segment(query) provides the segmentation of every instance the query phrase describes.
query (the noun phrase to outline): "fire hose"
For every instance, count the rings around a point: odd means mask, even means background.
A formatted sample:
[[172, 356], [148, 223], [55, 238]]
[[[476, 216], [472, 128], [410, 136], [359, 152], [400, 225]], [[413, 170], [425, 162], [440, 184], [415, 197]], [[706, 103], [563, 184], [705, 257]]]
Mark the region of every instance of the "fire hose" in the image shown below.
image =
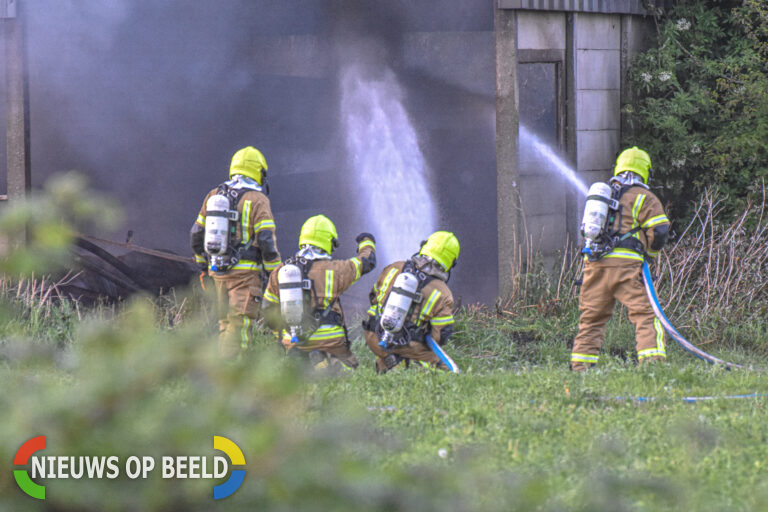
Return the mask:
[[705, 352], [689, 342], [678, 332], [668, 319], [662, 309], [655, 290], [648, 264], [644, 260], [642, 269], [645, 288], [654, 313], [664, 328], [673, 339], [686, 351], [696, 357], [710, 364], [718, 364], [723, 365], [726, 369], [739, 368], [743, 368], [743, 366], [738, 364], [727, 362]]
[[435, 342], [431, 335], [427, 334], [426, 339], [427, 344], [432, 351], [436, 354], [443, 364], [445, 364], [452, 373], [461, 373], [458, 367], [456, 364], [440, 346], [440, 345]]

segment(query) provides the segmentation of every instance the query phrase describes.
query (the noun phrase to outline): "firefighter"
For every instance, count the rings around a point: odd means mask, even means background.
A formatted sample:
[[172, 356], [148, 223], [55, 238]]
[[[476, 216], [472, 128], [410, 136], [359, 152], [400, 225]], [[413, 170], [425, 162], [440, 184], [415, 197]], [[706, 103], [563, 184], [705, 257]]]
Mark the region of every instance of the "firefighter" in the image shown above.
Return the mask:
[[269, 275], [281, 262], [275, 235], [276, 226], [268, 197], [267, 163], [262, 153], [256, 148], [250, 146], [239, 150], [232, 157], [228, 180], [210, 191], [205, 198], [196, 221], [191, 229], [191, 244], [196, 260], [202, 271], [213, 277], [218, 299], [219, 334], [219, 355], [225, 359], [234, 359], [251, 344], [251, 326], [258, 316], [265, 282]]
[[288, 354], [306, 356], [314, 367], [335, 373], [345, 368], [353, 369], [358, 366], [358, 360], [351, 351], [340, 296], [363, 275], [371, 271], [376, 265], [374, 236], [368, 233], [357, 235], [357, 256], [346, 260], [332, 259], [332, 253], [338, 246], [338, 235], [334, 223], [324, 215], [317, 215], [309, 218], [302, 226], [299, 238], [299, 251], [274, 271], [270, 277], [264, 296], [265, 304], [264, 316], [269, 327], [278, 332], [283, 346]]
[[643, 258], [654, 259], [665, 244], [669, 235], [670, 223], [658, 198], [648, 188], [649, 177], [652, 172], [650, 156], [636, 146], [621, 152], [617, 158], [613, 177], [609, 182], [611, 198], [617, 201], [608, 211], [603, 230], [597, 239], [604, 242], [594, 245], [595, 250], [586, 249], [584, 272], [579, 301], [580, 315], [578, 334], [575, 338], [571, 355], [571, 368], [576, 371], [582, 371], [597, 363], [599, 351], [603, 342], [607, 325], [616, 299], [627, 308], [629, 319], [635, 325], [636, 347], [639, 363], [666, 360], [664, 332], [661, 324], [654, 314], [644, 286], [642, 272]]
[[[451, 270], [455, 266], [460, 250], [459, 242], [454, 234], [446, 231], [437, 231], [428, 237], [418, 252], [406, 261], [397, 261], [384, 268], [369, 294], [371, 306], [363, 323], [366, 344], [377, 357], [375, 370], [379, 373], [384, 373], [400, 365], [408, 367], [414, 361], [423, 366], [456, 371], [455, 365], [442, 349], [452, 334], [454, 321], [453, 313], [454, 303], [452, 293], [447, 285]], [[435, 342], [430, 349], [428, 335]]]

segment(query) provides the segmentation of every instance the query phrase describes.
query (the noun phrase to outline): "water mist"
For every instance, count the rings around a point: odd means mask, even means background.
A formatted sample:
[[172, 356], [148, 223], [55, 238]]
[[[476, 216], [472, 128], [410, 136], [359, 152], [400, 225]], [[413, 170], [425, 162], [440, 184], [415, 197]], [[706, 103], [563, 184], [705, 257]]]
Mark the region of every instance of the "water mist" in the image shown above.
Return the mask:
[[418, 250], [420, 241], [424, 240], [435, 228], [435, 211], [428, 183], [429, 168], [419, 147], [418, 137], [403, 104], [403, 91], [393, 71], [387, 67], [372, 77], [364, 65], [350, 63], [343, 67], [341, 73], [341, 111], [349, 163], [361, 196], [367, 225], [371, 226], [376, 238], [380, 261], [388, 263], [397, 259], [405, 259]]
[[561, 159], [553, 149], [545, 143], [537, 136], [521, 124], [519, 128], [520, 147], [529, 146], [535, 150], [539, 156], [543, 157], [551, 169], [557, 171], [561, 176], [565, 178], [581, 193], [582, 197], [586, 198], [588, 191], [587, 186], [577, 177], [575, 172], [565, 161]]

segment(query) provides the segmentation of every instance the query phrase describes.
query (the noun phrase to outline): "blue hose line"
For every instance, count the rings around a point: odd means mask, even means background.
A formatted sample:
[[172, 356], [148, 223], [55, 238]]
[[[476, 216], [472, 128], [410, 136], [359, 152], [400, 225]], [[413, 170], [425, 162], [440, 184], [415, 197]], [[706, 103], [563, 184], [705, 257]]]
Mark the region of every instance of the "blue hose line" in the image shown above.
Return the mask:
[[734, 395], [716, 396], [689, 397], [681, 398], [685, 403], [693, 403], [701, 401], [706, 401], [720, 399], [736, 399], [757, 398], [761, 398], [768, 397], [768, 394], [762, 393], [753, 393], [749, 394]]
[[674, 327], [663, 312], [654, 288], [649, 267], [646, 261], [644, 261], [642, 269], [645, 288], [654, 313], [670, 336], [685, 350], [696, 357], [711, 364], [720, 364], [724, 365], [726, 369], [737, 368], [742, 368], [742, 365], [737, 364], [724, 361], [703, 351], [686, 340]]
[[[715, 396], [696, 396], [682, 397], [681, 400], [686, 403], [693, 403], [723, 399], [737, 399], [760, 398], [768, 398], [768, 393], [751, 393], [749, 394]], [[658, 399], [655, 397], [628, 397], [618, 396], [613, 398], [607, 397], [602, 399], [609, 400], [640, 402], [638, 403], [651, 402]]]
[[456, 373], [461, 373], [457, 365], [437, 343], [433, 339], [428, 333], [426, 336], [426, 341], [429, 347], [448, 368], [451, 372]]

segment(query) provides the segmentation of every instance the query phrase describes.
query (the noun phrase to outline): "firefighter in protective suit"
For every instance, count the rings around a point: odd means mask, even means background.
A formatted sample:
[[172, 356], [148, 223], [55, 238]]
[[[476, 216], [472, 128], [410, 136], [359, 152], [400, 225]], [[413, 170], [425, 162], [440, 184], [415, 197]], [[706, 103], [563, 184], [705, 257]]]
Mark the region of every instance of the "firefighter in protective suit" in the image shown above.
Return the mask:
[[[451, 270], [457, 261], [460, 250], [459, 241], [452, 232], [438, 231], [428, 237], [418, 252], [406, 261], [397, 261], [384, 268], [369, 294], [371, 306], [363, 323], [366, 344], [376, 356], [376, 371], [383, 374], [399, 365], [408, 366], [413, 360], [424, 366], [454, 371], [427, 345], [426, 336], [430, 335], [438, 346], [445, 345], [452, 333], [454, 321], [453, 311], [454, 305], [452, 293], [447, 284]], [[388, 311], [398, 311], [391, 306], [390, 297], [400, 301], [404, 297], [412, 299], [397, 309], [402, 315], [402, 323], [387, 320]], [[402, 274], [410, 274], [416, 278], [408, 291], [402, 288], [411, 278]]]
[[[279, 333], [281, 342], [288, 354], [307, 356], [314, 367], [335, 373], [345, 368], [354, 369], [358, 366], [358, 360], [351, 351], [340, 296], [364, 275], [376, 266], [374, 235], [362, 233], [356, 237], [357, 247], [357, 256], [344, 260], [330, 258], [334, 250], [338, 245], [338, 236], [336, 228], [332, 221], [323, 215], [317, 215], [308, 219], [301, 228], [299, 239], [299, 250], [294, 257], [287, 260], [271, 274], [264, 296], [264, 316], [268, 326]], [[298, 316], [288, 317], [289, 294], [298, 292]], [[298, 280], [288, 282], [288, 270], [298, 273]]]
[[627, 309], [629, 318], [635, 327], [637, 357], [640, 363], [666, 359], [664, 332], [661, 324], [654, 314], [644, 286], [641, 267], [645, 258], [654, 259], [667, 240], [671, 224], [659, 200], [648, 188], [649, 175], [652, 171], [650, 156], [636, 146], [622, 151], [617, 158], [613, 177], [609, 182], [612, 197], [618, 200], [618, 209], [609, 211], [604, 229], [613, 243], [608, 244], [601, 253], [585, 256], [584, 272], [579, 301], [580, 315], [578, 334], [575, 338], [571, 356], [571, 368], [580, 372], [597, 363], [599, 351], [604, 340], [606, 325], [612, 314], [615, 300], [619, 300]]
[[[228, 181], [211, 190], [205, 198], [196, 221], [191, 229], [191, 245], [198, 265], [213, 278], [218, 297], [219, 335], [219, 353], [223, 359], [233, 359], [251, 344], [251, 326], [258, 316], [265, 282], [269, 275], [281, 262], [275, 235], [276, 228], [268, 197], [267, 163], [262, 153], [256, 148], [249, 146], [236, 152], [231, 161]], [[223, 208], [216, 207], [223, 204]]]

